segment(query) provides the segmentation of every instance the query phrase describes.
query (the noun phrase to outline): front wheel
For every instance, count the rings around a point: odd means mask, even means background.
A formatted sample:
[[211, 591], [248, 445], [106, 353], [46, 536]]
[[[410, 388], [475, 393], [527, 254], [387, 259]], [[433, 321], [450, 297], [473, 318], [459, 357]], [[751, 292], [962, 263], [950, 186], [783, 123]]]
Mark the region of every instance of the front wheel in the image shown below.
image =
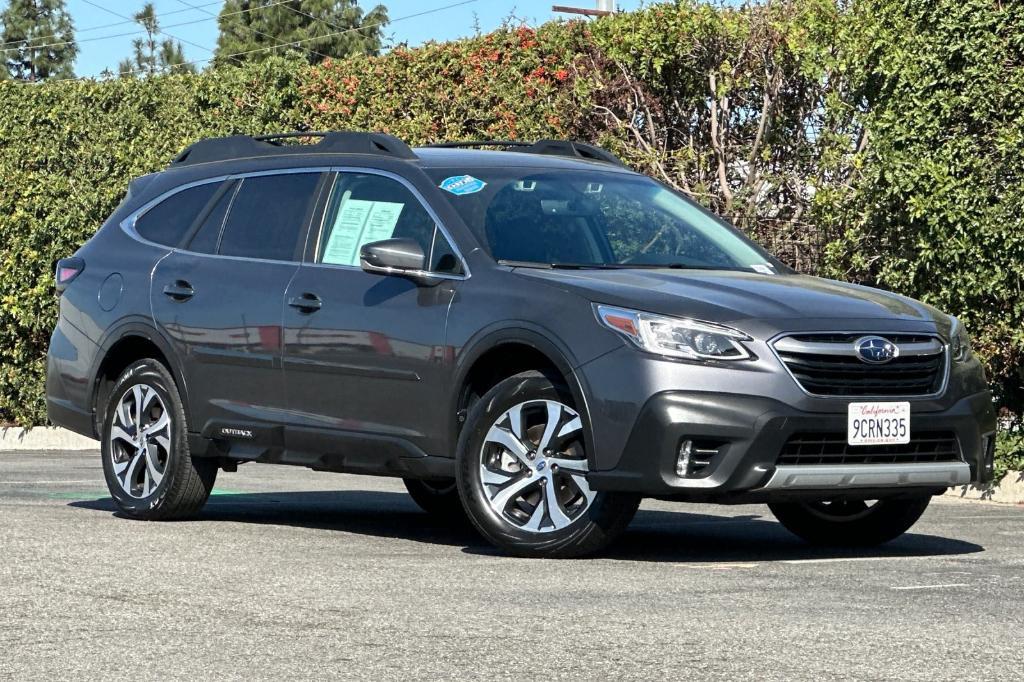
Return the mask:
[[510, 553], [523, 556], [562, 558], [581, 556], [603, 548], [625, 529], [639, 505], [639, 496], [590, 490], [587, 480], [588, 464], [581, 415], [575, 410], [570, 392], [538, 372], [525, 372], [498, 383], [472, 408], [458, 443], [457, 483], [467, 514], [475, 526], [491, 543]]
[[796, 535], [813, 544], [839, 546], [873, 546], [892, 540], [906, 532], [921, 517], [931, 500], [930, 496], [905, 499], [885, 499], [873, 501], [841, 500], [768, 504], [769, 508], [782, 525]]

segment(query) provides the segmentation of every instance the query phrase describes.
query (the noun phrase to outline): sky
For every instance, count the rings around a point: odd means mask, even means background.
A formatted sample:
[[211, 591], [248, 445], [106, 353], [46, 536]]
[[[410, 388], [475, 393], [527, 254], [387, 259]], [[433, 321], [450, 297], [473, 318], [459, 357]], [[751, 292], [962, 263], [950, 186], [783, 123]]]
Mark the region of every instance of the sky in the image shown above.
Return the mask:
[[[389, 44], [406, 43], [415, 46], [429, 40], [443, 41], [472, 35], [476, 24], [485, 32], [498, 27], [510, 14], [533, 25], [566, 15], [551, 12], [552, 4], [594, 8], [597, 0], [474, 0], [424, 16], [405, 19], [401, 17], [455, 4], [458, 0], [383, 0], [392, 21], [384, 30]], [[115, 71], [119, 61], [131, 54], [131, 43], [139, 26], [124, 21], [143, 6], [145, 0], [65, 0], [75, 26], [79, 49], [74, 72], [78, 77], [96, 77], [106, 68]], [[223, 0], [152, 0], [162, 29], [181, 41], [188, 61], [212, 59], [217, 39], [217, 23], [215, 17], [223, 4]], [[624, 10], [637, 9], [645, 0], [618, 0], [618, 8]], [[371, 0], [360, 0], [363, 9], [370, 9], [378, 3]], [[0, 0], [0, 8], [6, 7], [6, 0]]]

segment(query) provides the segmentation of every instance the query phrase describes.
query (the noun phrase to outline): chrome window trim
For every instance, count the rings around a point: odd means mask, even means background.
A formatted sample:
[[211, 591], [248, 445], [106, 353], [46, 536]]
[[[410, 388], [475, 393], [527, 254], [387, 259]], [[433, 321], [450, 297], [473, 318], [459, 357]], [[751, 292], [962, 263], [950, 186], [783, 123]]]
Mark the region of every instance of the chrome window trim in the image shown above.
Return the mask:
[[[429, 203], [417, 189], [405, 178], [393, 172], [372, 168], [341, 166], [330, 167], [329, 171], [336, 174], [345, 173], [352, 173], [378, 175], [396, 181], [407, 189], [426, 211], [449, 244], [452, 250], [462, 265], [463, 274], [440, 273], [430, 270], [408, 271], [395, 271], [394, 274], [403, 274], [415, 276], [425, 276], [433, 278], [456, 281], [468, 280], [472, 275], [467, 261], [447, 228]], [[302, 262], [303, 266], [329, 268], [363, 272], [362, 268], [357, 266], [316, 262], [315, 259], [319, 253], [326, 223], [328, 209], [337, 181], [336, 176], [327, 196], [327, 202], [322, 213], [314, 248], [314, 260]]]
[[120, 224], [121, 229], [130, 237], [144, 244], [159, 248], [198, 256], [266, 263], [283, 263], [297, 265], [302, 264], [301, 260], [264, 259], [250, 257], [203, 253], [151, 241], [142, 237], [135, 228], [136, 221], [152, 208], [182, 191], [201, 185], [230, 180], [264, 176], [303, 173], [321, 173], [331, 172], [332, 168], [327, 166], [309, 167], [266, 170], [222, 175], [198, 180], [175, 187], [159, 195], [131, 213]]
[[[841, 400], [848, 402], [859, 402], [867, 400], [885, 401], [934, 399], [943, 395], [947, 389], [951, 368], [950, 343], [937, 333], [925, 332], [893, 331], [833, 330], [820, 330], [816, 331], [806, 331], [784, 332], [775, 336], [768, 340], [767, 344], [773, 355], [802, 393], [810, 397], [818, 399]], [[776, 350], [775, 344], [782, 339], [793, 336], [812, 335], [843, 334], [867, 336], [905, 335], [928, 336], [937, 340], [942, 347], [944, 358], [943, 376], [939, 388], [934, 392], [929, 394], [873, 395], [857, 395], [841, 396], [813, 393], [805, 389]]]

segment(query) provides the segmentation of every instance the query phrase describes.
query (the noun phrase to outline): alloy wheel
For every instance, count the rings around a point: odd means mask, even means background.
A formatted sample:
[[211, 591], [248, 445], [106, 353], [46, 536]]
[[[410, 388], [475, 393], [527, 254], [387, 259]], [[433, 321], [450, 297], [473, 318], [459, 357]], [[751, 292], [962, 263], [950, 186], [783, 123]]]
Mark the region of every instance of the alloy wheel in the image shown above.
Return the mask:
[[172, 423], [170, 414], [158, 392], [149, 385], [138, 384], [129, 388], [118, 401], [109, 433], [110, 455], [116, 479], [126, 494], [139, 499], [150, 496], [163, 479], [170, 457]]
[[503, 413], [488, 430], [480, 454], [479, 475], [486, 498], [493, 512], [505, 521], [522, 530], [537, 533], [547, 533], [565, 528], [581, 517], [591, 505], [596, 495], [587, 484], [586, 475], [588, 468], [582, 435], [582, 424], [579, 414], [569, 406], [553, 400], [532, 400], [516, 405]]

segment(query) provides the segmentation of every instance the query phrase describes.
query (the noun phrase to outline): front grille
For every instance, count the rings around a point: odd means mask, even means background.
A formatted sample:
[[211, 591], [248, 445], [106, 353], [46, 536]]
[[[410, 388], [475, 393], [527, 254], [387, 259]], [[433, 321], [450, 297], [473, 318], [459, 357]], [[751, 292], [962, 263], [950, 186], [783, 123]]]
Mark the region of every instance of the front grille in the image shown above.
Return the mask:
[[843, 397], [874, 396], [917, 396], [934, 394], [941, 390], [945, 372], [946, 357], [945, 346], [937, 337], [917, 334], [877, 334], [901, 348], [900, 356], [884, 364], [869, 364], [860, 359], [854, 351], [857, 340], [870, 334], [832, 334], [800, 334], [783, 337], [773, 344], [777, 354], [799, 384], [809, 393], [817, 395]]
[[891, 445], [852, 446], [847, 443], [846, 435], [839, 433], [799, 433], [790, 437], [783, 447], [778, 459], [778, 465], [906, 464], [911, 463], [952, 462], [961, 461], [957, 440], [953, 432], [922, 432], [912, 434], [909, 444]]

